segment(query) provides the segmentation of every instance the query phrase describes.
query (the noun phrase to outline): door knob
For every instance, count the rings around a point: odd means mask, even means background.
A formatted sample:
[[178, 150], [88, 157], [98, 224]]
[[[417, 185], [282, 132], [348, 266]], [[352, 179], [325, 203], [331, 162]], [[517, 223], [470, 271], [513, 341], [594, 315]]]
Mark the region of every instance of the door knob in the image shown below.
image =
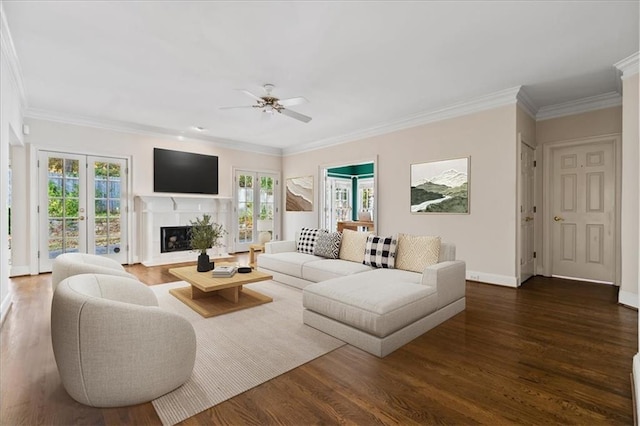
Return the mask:
[[525, 220], [527, 222], [534, 220], [534, 218], [532, 217], [526, 217]]
[[553, 220], [557, 222], [560, 221], [564, 221], [564, 219], [563, 218], [558, 216], [554, 216]]

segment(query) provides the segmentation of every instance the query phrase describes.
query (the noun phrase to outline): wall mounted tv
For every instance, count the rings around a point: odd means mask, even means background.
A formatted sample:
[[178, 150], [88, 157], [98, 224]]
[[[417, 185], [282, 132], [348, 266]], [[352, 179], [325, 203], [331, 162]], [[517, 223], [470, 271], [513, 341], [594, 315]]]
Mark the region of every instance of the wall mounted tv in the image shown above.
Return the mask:
[[209, 194], [218, 194], [218, 157], [206, 155], [154, 148], [154, 192]]

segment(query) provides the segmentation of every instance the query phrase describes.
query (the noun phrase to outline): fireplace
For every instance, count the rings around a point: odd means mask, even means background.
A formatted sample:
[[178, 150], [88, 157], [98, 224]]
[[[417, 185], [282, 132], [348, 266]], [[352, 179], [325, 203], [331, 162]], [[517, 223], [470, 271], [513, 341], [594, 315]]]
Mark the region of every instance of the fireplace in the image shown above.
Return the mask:
[[161, 253], [177, 252], [182, 251], [187, 251], [191, 250], [191, 245], [189, 239], [189, 233], [191, 229], [191, 226], [171, 226], [169, 227], [161, 227], [160, 230]]
[[[145, 266], [165, 265], [174, 263], [193, 262], [196, 257], [189, 246], [189, 226], [184, 226], [192, 222], [205, 213], [211, 215], [214, 222], [222, 224], [225, 229], [231, 229], [232, 205], [232, 198], [226, 197], [159, 195], [138, 195], [134, 199], [140, 237], [138, 249], [139, 257], [133, 257]], [[225, 236], [221, 240], [222, 247], [218, 247], [208, 250], [208, 254], [213, 259], [226, 256], [230, 240]]]

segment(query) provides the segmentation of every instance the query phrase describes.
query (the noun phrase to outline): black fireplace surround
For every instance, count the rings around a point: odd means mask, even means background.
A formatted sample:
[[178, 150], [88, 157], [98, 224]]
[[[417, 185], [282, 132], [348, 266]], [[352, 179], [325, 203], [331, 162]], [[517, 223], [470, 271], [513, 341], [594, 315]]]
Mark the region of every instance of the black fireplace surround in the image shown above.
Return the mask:
[[161, 239], [160, 237], [161, 245], [161, 253], [175, 252], [182, 251], [187, 251], [191, 250], [191, 246], [189, 237], [189, 233], [192, 227], [190, 226], [173, 226], [169, 227], [160, 227]]

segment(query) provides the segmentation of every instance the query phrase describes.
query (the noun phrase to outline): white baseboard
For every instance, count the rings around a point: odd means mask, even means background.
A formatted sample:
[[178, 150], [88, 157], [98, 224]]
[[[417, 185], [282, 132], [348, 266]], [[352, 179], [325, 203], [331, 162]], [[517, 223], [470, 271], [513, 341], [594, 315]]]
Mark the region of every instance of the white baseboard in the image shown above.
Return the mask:
[[31, 275], [31, 271], [29, 266], [27, 265], [12, 265], [10, 269], [10, 277], [22, 276], [27, 275]]
[[8, 294], [2, 302], [0, 306], [0, 328], [3, 325], [9, 311], [12, 305], [12, 298], [10, 294]]
[[516, 277], [493, 274], [481, 272], [466, 270], [466, 280], [505, 286], [510, 287], [518, 287], [518, 278]]
[[637, 310], [639, 307], [638, 298], [638, 294], [620, 290], [619, 293], [618, 299], [618, 303], [636, 308]]

